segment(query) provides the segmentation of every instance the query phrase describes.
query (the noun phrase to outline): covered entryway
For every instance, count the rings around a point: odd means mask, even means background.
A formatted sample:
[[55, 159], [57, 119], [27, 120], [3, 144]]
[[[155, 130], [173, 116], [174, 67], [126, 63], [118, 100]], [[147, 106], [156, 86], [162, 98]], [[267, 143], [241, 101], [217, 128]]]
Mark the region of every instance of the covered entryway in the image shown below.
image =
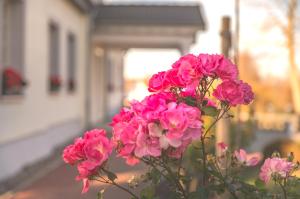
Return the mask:
[[91, 77], [90, 110], [92, 123], [94, 123], [109, 118], [113, 115], [118, 112], [123, 103], [124, 93], [123, 59], [127, 50], [131, 48], [146, 48], [177, 49], [183, 54], [188, 53], [190, 47], [195, 41], [197, 32], [205, 30], [205, 22], [200, 4], [182, 6], [178, 5], [158, 5], [102, 5], [95, 8], [96, 14], [92, 40], [92, 56]]

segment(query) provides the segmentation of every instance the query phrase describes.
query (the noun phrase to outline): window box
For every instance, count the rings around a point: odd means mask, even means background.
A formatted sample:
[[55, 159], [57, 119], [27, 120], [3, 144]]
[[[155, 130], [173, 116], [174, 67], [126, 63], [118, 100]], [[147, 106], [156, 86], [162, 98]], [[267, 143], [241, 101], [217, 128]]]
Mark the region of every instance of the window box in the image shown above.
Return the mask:
[[51, 76], [50, 79], [49, 83], [50, 91], [53, 92], [58, 92], [60, 90], [62, 82], [60, 77], [58, 76]]
[[23, 94], [23, 91], [27, 84], [27, 83], [23, 78], [19, 72], [12, 67], [8, 67], [3, 70], [2, 89], [2, 94], [5, 95], [19, 95]]

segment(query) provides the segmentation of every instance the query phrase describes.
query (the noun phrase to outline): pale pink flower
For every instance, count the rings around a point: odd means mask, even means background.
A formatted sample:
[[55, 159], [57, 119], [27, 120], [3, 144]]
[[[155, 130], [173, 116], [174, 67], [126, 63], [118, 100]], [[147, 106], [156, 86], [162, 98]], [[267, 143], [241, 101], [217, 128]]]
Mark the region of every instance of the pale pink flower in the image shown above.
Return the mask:
[[251, 155], [247, 154], [247, 152], [245, 150], [241, 149], [240, 150], [236, 150], [234, 153], [235, 156], [239, 163], [247, 166], [253, 166], [257, 165], [260, 160], [260, 157], [257, 155]]
[[161, 155], [161, 150], [159, 140], [160, 139], [156, 137], [152, 137], [143, 130], [145, 129], [140, 129], [138, 136], [137, 135], [136, 147], [134, 152], [137, 157], [141, 158], [145, 156], [150, 156], [157, 157]]
[[272, 176], [277, 175], [283, 178], [287, 178], [290, 174], [292, 171], [294, 165], [293, 163], [281, 158], [275, 157], [274, 158], [270, 158], [266, 159], [262, 167], [259, 175], [260, 179], [267, 183], [272, 179]]
[[174, 102], [168, 104], [168, 110], [162, 113], [162, 115], [160, 119], [161, 124], [164, 129], [168, 130], [167, 137], [172, 138], [178, 138], [182, 137], [183, 133], [188, 127], [188, 122], [186, 114], [182, 108], [181, 107], [177, 107], [177, 104]]

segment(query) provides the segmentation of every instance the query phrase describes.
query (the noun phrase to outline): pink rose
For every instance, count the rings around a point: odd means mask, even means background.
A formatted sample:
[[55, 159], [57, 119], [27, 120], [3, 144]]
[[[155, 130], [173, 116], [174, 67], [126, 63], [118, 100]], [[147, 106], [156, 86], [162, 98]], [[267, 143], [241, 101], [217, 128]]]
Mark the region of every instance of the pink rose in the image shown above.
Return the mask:
[[161, 155], [161, 150], [159, 140], [159, 138], [150, 136], [150, 135], [145, 132], [144, 129], [140, 128], [136, 143], [135, 154], [137, 157], [141, 158], [145, 156], [150, 156], [157, 157]]
[[172, 69], [167, 76], [167, 79], [169, 79], [169, 82], [174, 83], [171, 85], [176, 86], [180, 86], [191, 87], [195, 88], [198, 84], [203, 75], [202, 74], [199, 70], [197, 70], [199, 64], [198, 60], [196, 56], [192, 54], [188, 54], [184, 56], [183, 56], [177, 61], [172, 65]]
[[94, 174], [107, 160], [112, 151], [113, 147], [113, 143], [107, 138], [105, 130], [101, 129], [95, 129], [85, 133], [83, 138], [77, 138], [73, 144], [66, 147], [63, 152], [63, 158], [66, 163], [73, 165], [78, 163], [77, 167], [79, 174], [76, 178], [78, 180], [83, 180], [84, 185], [83, 188], [82, 193], [85, 193], [89, 187], [88, 178]]
[[81, 138], [77, 138], [76, 140], [75, 138], [74, 144], [68, 146], [64, 149], [63, 154], [63, 160], [67, 163], [71, 165], [77, 164], [76, 163], [84, 158], [83, 145], [84, 147], [84, 140]]
[[168, 110], [162, 113], [162, 118], [161, 116], [160, 121], [161, 123], [163, 128], [168, 130], [167, 137], [172, 138], [178, 138], [182, 137], [183, 133], [187, 128], [188, 126], [188, 122], [187, 117], [183, 109], [182, 108], [178, 108], [176, 103], [174, 102], [168, 104]]
[[238, 76], [238, 71], [236, 65], [235, 65], [228, 59], [223, 56], [220, 56], [219, 65], [219, 66], [216, 71], [217, 76], [223, 80], [237, 80]]
[[149, 89], [148, 87], [149, 92], [154, 92], [161, 91], [165, 90], [168, 86], [169, 84], [166, 78], [165, 79], [166, 74], [167, 73], [163, 71], [153, 75], [150, 79], [149, 82]]
[[247, 104], [251, 103], [254, 99], [254, 94], [250, 85], [241, 81], [242, 82], [241, 85], [241, 89], [243, 93], [243, 104], [247, 105]]
[[267, 183], [269, 182], [274, 174], [276, 174], [284, 178], [288, 177], [292, 171], [294, 165], [292, 162], [288, 162], [287, 160], [276, 157], [272, 158], [270, 158], [266, 159], [262, 167], [259, 175], [260, 179]]
[[235, 106], [241, 104], [248, 104], [254, 99], [254, 95], [252, 91], [250, 86], [242, 81], [235, 81], [227, 80], [218, 85], [216, 89], [214, 90], [213, 95], [215, 97], [219, 100], [228, 102], [231, 106]]
[[219, 66], [219, 62], [222, 57], [219, 55], [200, 54], [199, 54], [198, 56], [199, 64], [198, 70], [206, 76], [213, 76], [213, 78], [216, 74], [216, 71]]

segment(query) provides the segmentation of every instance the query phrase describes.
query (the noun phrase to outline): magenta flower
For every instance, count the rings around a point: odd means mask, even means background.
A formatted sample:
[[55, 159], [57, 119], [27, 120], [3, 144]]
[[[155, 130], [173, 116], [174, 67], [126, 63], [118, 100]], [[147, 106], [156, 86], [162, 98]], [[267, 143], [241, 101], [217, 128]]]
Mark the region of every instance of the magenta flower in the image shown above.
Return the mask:
[[95, 129], [85, 133], [83, 138], [77, 138], [73, 144], [66, 147], [63, 152], [63, 160], [67, 163], [73, 165], [78, 163], [77, 167], [79, 174], [76, 178], [78, 180], [83, 180], [84, 185], [82, 192], [83, 193], [87, 192], [89, 187], [88, 178], [94, 174], [107, 160], [112, 151], [113, 147], [113, 143], [107, 138], [105, 130], [101, 129]]
[[226, 80], [228, 81], [224, 81], [220, 84], [216, 88], [213, 93], [213, 96], [217, 98], [218, 100], [228, 102], [231, 106], [235, 106], [241, 104], [248, 104], [254, 99], [254, 95], [249, 85], [241, 81], [236, 81]]
[[267, 183], [271, 180], [274, 175], [277, 175], [283, 178], [287, 178], [290, 174], [293, 169], [294, 164], [293, 163], [281, 158], [275, 157], [274, 158], [270, 158], [266, 159], [262, 167], [259, 175], [260, 179]]
[[153, 75], [150, 79], [149, 82], [149, 86], [148, 90], [151, 92], [163, 91], [164, 90], [169, 86], [169, 83], [166, 78], [166, 72], [164, 71]]
[[223, 58], [219, 55], [200, 54], [199, 54], [198, 57], [199, 62], [199, 66], [198, 70], [200, 70], [205, 76], [209, 76], [213, 77], [216, 76], [216, 72], [220, 64], [220, 59]]

